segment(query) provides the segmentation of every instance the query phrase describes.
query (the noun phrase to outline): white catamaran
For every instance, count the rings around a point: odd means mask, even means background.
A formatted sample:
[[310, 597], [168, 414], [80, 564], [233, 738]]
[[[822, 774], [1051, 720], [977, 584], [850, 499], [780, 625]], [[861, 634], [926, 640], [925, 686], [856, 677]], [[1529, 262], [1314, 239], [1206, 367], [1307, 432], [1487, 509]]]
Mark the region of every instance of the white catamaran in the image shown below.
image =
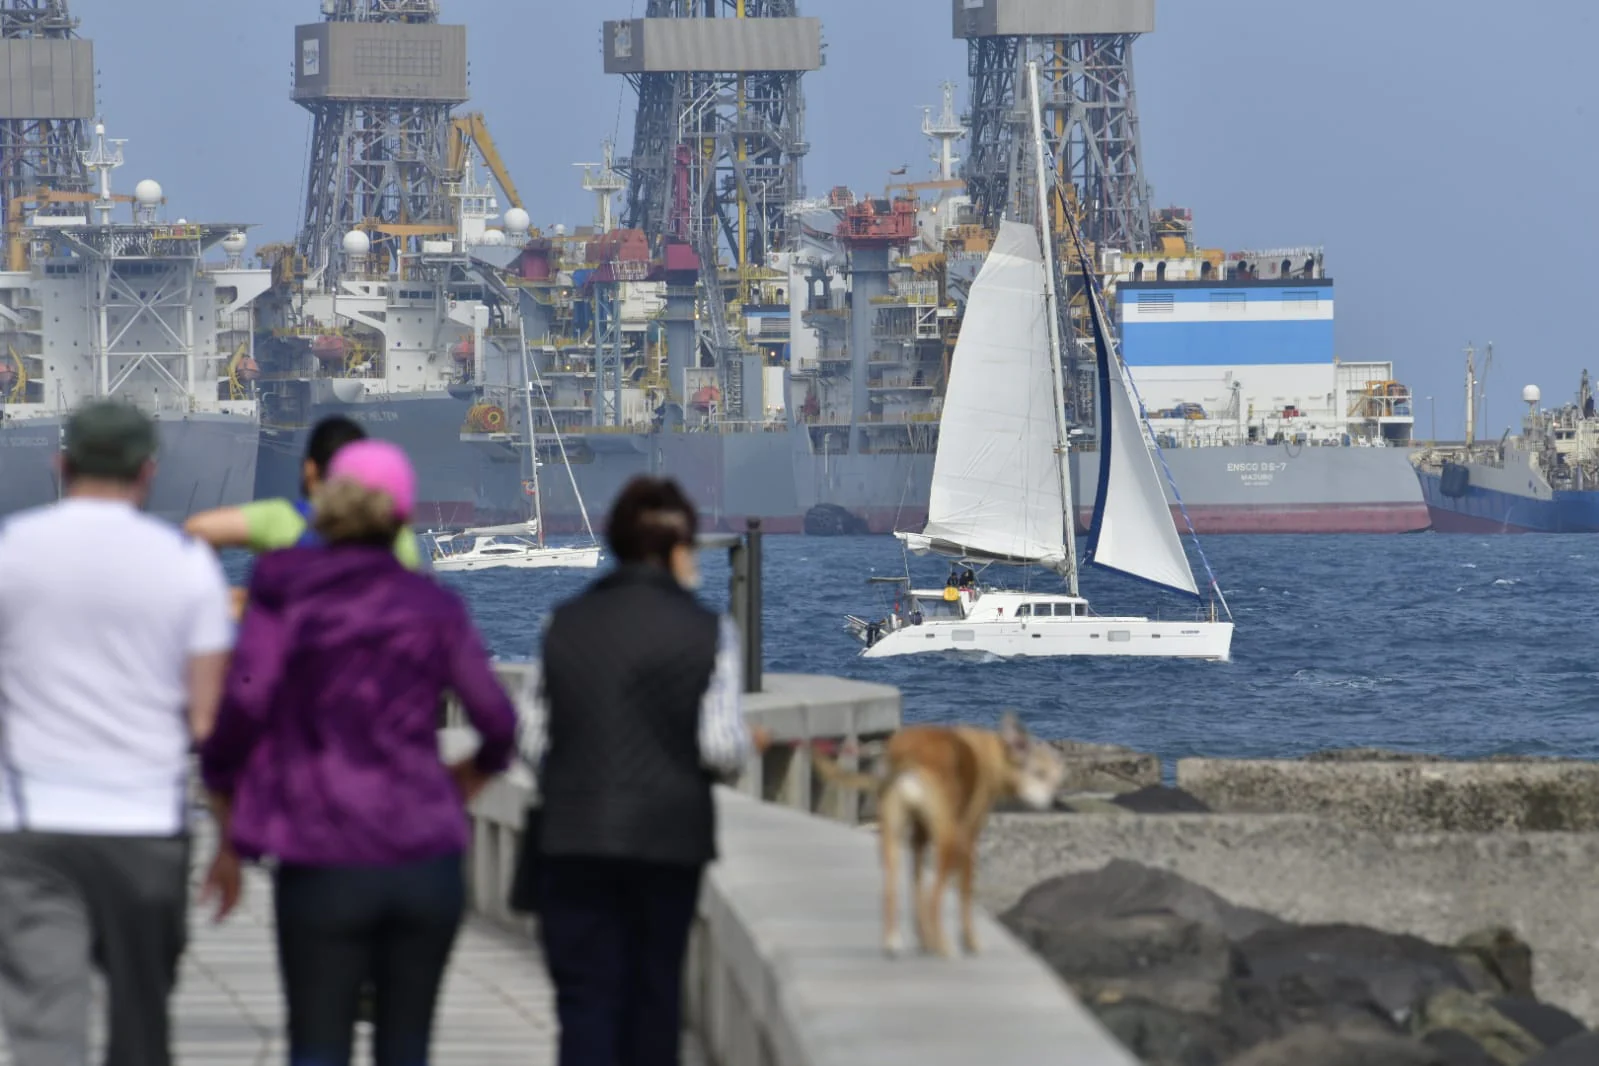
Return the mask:
[[459, 533], [447, 532], [431, 533], [431, 566], [437, 572], [459, 572], [506, 568], [523, 569], [564, 568], [594, 569], [599, 565], [601, 552], [558, 433], [557, 444], [580, 509], [589, 544], [577, 546], [547, 546], [544, 539], [537, 450], [531, 399], [537, 374], [522, 337], [522, 359], [524, 374], [524, 429], [531, 472], [527, 490], [532, 499], [534, 513], [525, 523], [469, 528]]
[[[1040, 567], [1065, 577], [1065, 593], [1003, 590], [964, 580], [933, 590], [913, 589], [882, 622], [847, 616], [847, 628], [865, 643], [866, 658], [961, 650], [999, 656], [1128, 656], [1229, 660], [1234, 624], [1216, 615], [1227, 606], [1212, 578], [1212, 604], [1185, 621], [1098, 615], [1080, 594], [1052, 244], [1036, 227], [1005, 220], [970, 293], [947, 388], [933, 475], [927, 525], [920, 534], [897, 534], [912, 552], [944, 555], [965, 564]], [[1197, 599], [1199, 590], [1170, 513], [1130, 378], [1108, 335], [1099, 289], [1090, 265], [1083, 263], [1099, 366], [1100, 480], [1090, 535], [1090, 561]], [[1049, 218], [1036, 67], [1030, 68], [1040, 220]]]

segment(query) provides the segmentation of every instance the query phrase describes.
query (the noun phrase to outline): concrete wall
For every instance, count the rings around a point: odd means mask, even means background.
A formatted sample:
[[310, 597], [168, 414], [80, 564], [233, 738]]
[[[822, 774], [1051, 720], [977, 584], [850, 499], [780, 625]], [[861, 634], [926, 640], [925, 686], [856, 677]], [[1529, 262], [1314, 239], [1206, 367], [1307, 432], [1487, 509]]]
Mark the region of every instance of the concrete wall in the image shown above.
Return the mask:
[[1241, 760], [1182, 759], [1177, 763], [1177, 783], [1216, 811], [1305, 814], [1329, 818], [1354, 827], [1391, 832], [1599, 831], [1599, 763], [1561, 760], [1456, 762], [1443, 760], [1365, 761]]
[[1572, 833], [1378, 833], [1311, 817], [1255, 815], [996, 815], [981, 844], [979, 900], [994, 911], [1006, 910], [1032, 885], [1059, 874], [1092, 870], [1119, 858], [1168, 869], [1207, 887], [1231, 901], [1302, 922], [1352, 922], [1447, 943], [1488, 927], [1509, 926], [1533, 948], [1538, 995], [1599, 1025], [1599, 894], [1592, 882], [1599, 865], [1599, 835]]

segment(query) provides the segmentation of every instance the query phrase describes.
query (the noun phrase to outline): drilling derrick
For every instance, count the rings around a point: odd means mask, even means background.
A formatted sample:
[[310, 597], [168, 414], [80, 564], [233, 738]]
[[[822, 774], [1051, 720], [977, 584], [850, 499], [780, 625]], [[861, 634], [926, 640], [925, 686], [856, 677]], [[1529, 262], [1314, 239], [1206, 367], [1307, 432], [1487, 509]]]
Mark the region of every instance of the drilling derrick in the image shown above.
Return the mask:
[[[1138, 253], [1155, 248], [1149, 190], [1142, 173], [1131, 51], [1137, 37], [1154, 29], [1154, 0], [953, 0], [954, 36], [968, 41], [970, 89], [970, 151], [964, 172], [970, 196], [985, 225], [995, 226], [1002, 215], [1031, 220], [1035, 213], [1033, 138], [1028, 110], [1026, 68], [1030, 61], [1038, 62], [1044, 131], [1058, 195], [1051, 198], [1060, 210], [1072, 210], [1090, 258], [1107, 249]], [[1067, 415], [1078, 426], [1094, 426], [1096, 374], [1092, 359], [1075, 342], [1067, 347]], [[1063, 337], [1084, 337], [1084, 279], [1080, 276], [1076, 246], [1063, 246], [1056, 268], [1068, 300], [1060, 305]], [[1052, 232], [1064, 239], [1064, 218], [1055, 216]]]
[[723, 416], [734, 420], [761, 416], [759, 397], [744, 397], [745, 363], [758, 370], [759, 362], [739, 345], [728, 326], [728, 294], [722, 290], [716, 264], [729, 260], [736, 273], [735, 299], [748, 301], [770, 253], [788, 247], [789, 205], [802, 195], [801, 162], [808, 149], [803, 134], [802, 75], [821, 67], [820, 20], [797, 16], [795, 0], [649, 0], [645, 17], [605, 23], [605, 72], [626, 76], [638, 94], [633, 154], [616, 164], [627, 183], [625, 226], [643, 231], [654, 245], [669, 237], [690, 243], [706, 268], [701, 317], [707, 346], [722, 373]]
[[293, 99], [312, 114], [314, 126], [303, 221], [296, 248], [322, 289], [334, 283], [346, 233], [360, 228], [370, 236], [369, 262], [381, 272], [395, 269], [403, 255], [418, 253], [423, 239], [453, 235], [455, 213], [448, 186], [453, 107], [468, 100], [465, 27], [439, 24], [437, 0], [323, 0], [324, 21], [297, 27]]
[[1142, 173], [1131, 49], [1138, 36], [1154, 30], [1154, 0], [968, 0], [953, 0], [955, 37], [969, 41], [971, 149], [965, 172], [969, 192], [985, 223], [992, 226], [1014, 204], [1024, 203], [1031, 138], [1026, 118], [1025, 69], [1029, 59], [1039, 62], [1044, 125], [1063, 191], [1074, 201], [1084, 239], [1096, 248], [1140, 251], [1152, 248], [1150, 194]]
[[88, 193], [91, 183], [81, 153], [89, 148], [89, 123], [96, 113], [93, 42], [77, 37], [78, 22], [69, 13], [66, 0], [0, 0], [0, 213], [6, 218], [36, 191]]

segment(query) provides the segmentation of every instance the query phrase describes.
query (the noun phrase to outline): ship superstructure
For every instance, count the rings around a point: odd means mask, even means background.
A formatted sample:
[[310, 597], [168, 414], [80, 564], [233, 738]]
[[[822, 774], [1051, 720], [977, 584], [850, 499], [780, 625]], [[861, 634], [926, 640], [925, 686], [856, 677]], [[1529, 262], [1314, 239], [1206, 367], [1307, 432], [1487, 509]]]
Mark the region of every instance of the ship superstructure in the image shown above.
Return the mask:
[[19, 75], [0, 80], [0, 146], [9, 162], [0, 183], [6, 218], [6, 262], [0, 276], [0, 515], [57, 499], [60, 489], [53, 462], [67, 415], [86, 400], [118, 398], [152, 414], [159, 428], [158, 470], [148, 507], [174, 521], [205, 508], [250, 500], [256, 467], [258, 426], [250, 306], [268, 286], [268, 272], [244, 267], [245, 225], [162, 218], [165, 198], [157, 182], [140, 181], [132, 196], [112, 193], [112, 171], [123, 164], [122, 142], [107, 137], [104, 123], [93, 122], [94, 78], [92, 43], [76, 36], [76, 23], [61, 0], [10, 0], [0, 7], [0, 64]]
[[[508, 429], [506, 407], [482, 401], [486, 383], [503, 378], [520, 360], [518, 296], [499, 279], [511, 242], [527, 235], [530, 222], [479, 114], [452, 112], [467, 99], [466, 28], [440, 23], [437, 0], [328, 0], [322, 22], [296, 27], [293, 98], [313, 115], [312, 149], [302, 227], [295, 243], [268, 249], [275, 283], [258, 319], [262, 357], [262, 456], [255, 488], [259, 497], [297, 495], [306, 434], [319, 419], [341, 413], [363, 424], [372, 435], [404, 445], [418, 467], [420, 518], [433, 524], [470, 524], [496, 472], [479, 449], [461, 439], [499, 434]], [[496, 190], [472, 165], [478, 155], [510, 204], [502, 219]]]

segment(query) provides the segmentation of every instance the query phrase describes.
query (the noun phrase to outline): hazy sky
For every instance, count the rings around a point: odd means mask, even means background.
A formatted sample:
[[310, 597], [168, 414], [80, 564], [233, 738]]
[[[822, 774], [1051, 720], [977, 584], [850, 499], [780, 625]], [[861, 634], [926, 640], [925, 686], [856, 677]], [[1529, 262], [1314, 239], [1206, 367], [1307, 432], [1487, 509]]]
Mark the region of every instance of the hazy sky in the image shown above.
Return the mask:
[[[1586, 210], [1599, 154], [1589, 77], [1596, 16], [1591, 0], [1545, 0], [1513, 6], [1476, 0], [1343, 0], [1336, 4], [1271, 0], [1160, 0], [1156, 33], [1139, 42], [1136, 58], [1145, 168], [1158, 204], [1191, 207], [1202, 245], [1231, 249], [1321, 243], [1338, 290], [1337, 342], [1342, 359], [1391, 359], [1418, 396], [1418, 435], [1430, 434], [1428, 395], [1435, 396], [1440, 436], [1458, 436], [1464, 403], [1461, 350], [1468, 341], [1496, 342], [1487, 421], [1497, 432], [1518, 417], [1521, 386], [1537, 382], [1549, 403], [1569, 399], [1585, 366], [1599, 369], [1582, 316], [1593, 298], [1588, 254], [1599, 245], [1599, 213]], [[130, 139], [117, 188], [154, 176], [166, 187], [170, 215], [254, 223], [252, 245], [293, 237], [301, 206], [310, 117], [289, 100], [293, 25], [319, 18], [317, 0], [72, 0], [85, 36], [96, 40], [102, 106], [112, 135]], [[444, 0], [445, 19], [468, 25], [474, 109], [484, 113], [537, 224], [589, 222], [593, 206], [570, 163], [596, 159], [605, 137], [630, 145], [632, 99], [621, 80], [601, 73], [600, 21], [642, 12], [644, 0]], [[802, 12], [823, 18], [827, 66], [806, 79], [810, 194], [841, 184], [876, 191], [893, 167], [931, 168], [919, 107], [938, 103], [940, 82], [955, 80], [964, 103], [965, 47], [950, 39], [949, 0], [801, 0]]]

